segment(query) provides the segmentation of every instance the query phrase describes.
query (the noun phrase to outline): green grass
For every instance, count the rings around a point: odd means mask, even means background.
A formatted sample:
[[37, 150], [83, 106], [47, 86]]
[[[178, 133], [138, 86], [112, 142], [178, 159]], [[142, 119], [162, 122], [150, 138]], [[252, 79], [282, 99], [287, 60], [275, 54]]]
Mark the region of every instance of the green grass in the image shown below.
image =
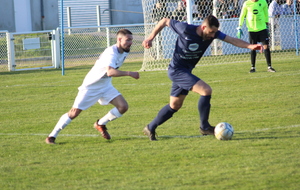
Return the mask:
[[[129, 103], [130, 108], [124, 116], [107, 125], [113, 140], [108, 141], [102, 138], [92, 126], [96, 120], [108, 112], [112, 107], [95, 105], [85, 111], [59, 134], [56, 145], [45, 144], [44, 140], [51, 131], [61, 115], [67, 112], [72, 105], [79, 86], [89, 69], [88, 67], [68, 68], [65, 76], [61, 76], [61, 70], [48, 70], [13, 72], [0, 72], [1, 85], [0, 106], [0, 139], [0, 189], [124, 189], [192, 189], [247, 189], [259, 190], [264, 189], [300, 189], [300, 165], [299, 161], [300, 153], [300, 68], [299, 59], [284, 61], [272, 61], [277, 73], [267, 73], [265, 63], [258, 63], [256, 73], [249, 74], [249, 63], [208, 66], [199, 66], [193, 72], [213, 87], [212, 105], [210, 119], [211, 124], [215, 125], [219, 122], [224, 121], [231, 123], [236, 131], [232, 141], [219, 141], [212, 136], [200, 136], [198, 129], [199, 121], [197, 106], [199, 95], [190, 93], [180, 111], [171, 119], [157, 129], [158, 142], [151, 142], [141, 133], [144, 126], [152, 120], [160, 109], [169, 101], [170, 82], [165, 71], [141, 72], [141, 78], [137, 80], [127, 77], [114, 78], [113, 82]], [[138, 71], [141, 67], [141, 62], [126, 64], [120, 69]]]

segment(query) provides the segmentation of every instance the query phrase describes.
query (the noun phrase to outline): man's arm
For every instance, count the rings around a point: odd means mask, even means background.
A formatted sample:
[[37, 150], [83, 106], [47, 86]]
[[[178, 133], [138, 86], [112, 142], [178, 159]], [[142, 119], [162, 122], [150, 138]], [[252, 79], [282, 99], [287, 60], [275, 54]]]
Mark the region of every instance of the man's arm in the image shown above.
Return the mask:
[[244, 22], [244, 20], [247, 14], [247, 10], [245, 2], [242, 7], [242, 8], [239, 19], [239, 27], [243, 27], [242, 26]]
[[166, 18], [164, 18], [160, 20], [152, 31], [148, 38], [144, 40], [142, 44], [145, 48], [150, 49], [148, 48], [152, 47], [152, 42], [155, 37], [164, 27], [169, 26], [170, 26], [170, 19]]
[[268, 9], [268, 5], [266, 2], [263, 12], [264, 11], [265, 19], [266, 25], [269, 21]]
[[114, 77], [129, 76], [136, 79], [139, 79], [139, 73], [137, 72], [125, 71], [121, 71], [110, 66], [109, 66], [105, 69], [107, 69], [107, 76], [110, 77]]
[[260, 44], [251, 44], [245, 41], [241, 40], [237, 38], [229, 37], [231, 36], [226, 35], [225, 39], [222, 41], [224, 41], [238, 47], [243, 48], [247, 48], [253, 50], [260, 50], [261, 53], [263, 50], [263, 46]]

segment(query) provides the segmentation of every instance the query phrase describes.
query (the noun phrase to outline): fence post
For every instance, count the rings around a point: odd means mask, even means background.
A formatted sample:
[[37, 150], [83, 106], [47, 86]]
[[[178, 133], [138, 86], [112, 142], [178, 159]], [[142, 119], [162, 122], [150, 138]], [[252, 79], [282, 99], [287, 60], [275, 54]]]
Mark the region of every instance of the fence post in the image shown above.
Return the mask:
[[52, 57], [54, 69], [55, 68], [57, 69], [60, 68], [60, 41], [59, 28], [56, 28], [58, 29], [52, 31], [52, 43], [51, 41], [52, 49]]
[[275, 50], [275, 30], [274, 23], [275, 25], [274, 21], [274, 17], [269, 17], [270, 23], [269, 27], [270, 25], [269, 31], [271, 39], [271, 45], [270, 50]]
[[106, 27], [106, 31], [107, 43], [107, 47], [111, 46], [110, 45], [110, 28], [108, 27]]
[[6, 33], [7, 43], [7, 48], [8, 64], [8, 71], [15, 71], [15, 66], [16, 68], [15, 61], [15, 53], [14, 44], [13, 40], [14, 42], [13, 34], [12, 34], [8, 32]]
[[[68, 26], [69, 28], [72, 27], [71, 21], [72, 23], [71, 16], [71, 7], [67, 7], [67, 20]], [[72, 29], [68, 29], [68, 34], [71, 35], [71, 30]]]
[[[101, 18], [100, 5], [98, 5], [96, 6], [97, 18], [97, 26], [99, 26], [101, 26]], [[99, 27], [98, 30], [99, 33], [101, 30], [101, 28]]]

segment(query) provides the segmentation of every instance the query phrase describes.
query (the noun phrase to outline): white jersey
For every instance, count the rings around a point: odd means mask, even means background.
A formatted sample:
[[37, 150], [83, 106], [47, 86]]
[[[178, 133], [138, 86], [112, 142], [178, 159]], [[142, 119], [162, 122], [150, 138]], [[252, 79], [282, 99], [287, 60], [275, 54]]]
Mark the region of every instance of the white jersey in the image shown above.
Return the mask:
[[91, 90], [95, 91], [103, 89], [106, 86], [111, 85], [111, 82], [112, 78], [107, 76], [106, 69], [109, 66], [118, 69], [123, 63], [128, 54], [127, 52], [121, 53], [120, 54], [117, 47], [115, 43], [115, 45], [109, 47], [105, 49], [105, 50], [99, 57], [97, 61], [96, 61], [94, 65], [85, 77], [83, 82], [81, 86], [77, 89], [82, 90]]

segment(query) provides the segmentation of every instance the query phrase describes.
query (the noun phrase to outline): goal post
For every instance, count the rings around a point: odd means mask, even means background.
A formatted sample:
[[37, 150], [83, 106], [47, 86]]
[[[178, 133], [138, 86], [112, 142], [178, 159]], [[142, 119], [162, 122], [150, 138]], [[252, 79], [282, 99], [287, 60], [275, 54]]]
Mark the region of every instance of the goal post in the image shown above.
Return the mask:
[[[234, 28], [236, 28], [238, 22], [234, 11], [233, 10], [235, 5], [227, 3], [221, 4], [220, 5], [219, 1], [213, 0], [207, 1], [209, 0], [143, 0], [142, 2], [144, 15], [145, 29], [145, 36], [149, 35], [159, 20], [165, 17], [168, 18], [193, 24], [200, 25], [203, 19], [208, 15], [212, 14], [219, 18], [235, 18], [236, 22]], [[153, 47], [149, 49], [145, 49], [144, 54], [144, 59], [141, 70], [165, 70], [170, 61], [172, 57], [173, 52], [177, 35], [169, 27], [165, 27], [156, 37], [153, 41]], [[222, 53], [220, 50], [221, 42], [214, 41], [211, 47], [205, 52], [204, 56], [220, 55]], [[236, 7], [238, 6], [236, 3]]]
[[[181, 21], [191, 24], [200, 25], [205, 17], [211, 14], [215, 16], [219, 19], [220, 25], [219, 29], [227, 35], [234, 37], [236, 37], [236, 30], [239, 21], [239, 17], [243, 4], [243, 0], [228, 1], [210, 0], [142, 0], [145, 28], [145, 37], [148, 37], [159, 20], [164, 17]], [[299, 34], [295, 31], [300, 30], [293, 26], [293, 22], [297, 22], [297, 26], [300, 26], [300, 19], [297, 20], [293, 18], [295, 16], [299, 19], [299, 15], [283, 15], [278, 19], [278, 27], [271, 27], [270, 34], [270, 42], [272, 54], [272, 59], [286, 59], [292, 56], [296, 56], [295, 50], [296, 51], [299, 41], [295, 40]], [[152, 43], [153, 47], [149, 49], [144, 49], [144, 58], [141, 70], [143, 71], [160, 70], [166, 70], [172, 56], [175, 45], [177, 34], [167, 27], [165, 27], [155, 38]], [[205, 53], [198, 64], [204, 65], [211, 64], [219, 64], [241, 62], [247, 63], [250, 68], [250, 50], [236, 47], [232, 45], [219, 40], [214, 40]], [[241, 40], [249, 41], [248, 31], [244, 23], [242, 28], [244, 35]], [[257, 54], [257, 62], [262, 62], [266, 67], [265, 58], [263, 54]], [[287, 33], [291, 35], [286, 36]]]

